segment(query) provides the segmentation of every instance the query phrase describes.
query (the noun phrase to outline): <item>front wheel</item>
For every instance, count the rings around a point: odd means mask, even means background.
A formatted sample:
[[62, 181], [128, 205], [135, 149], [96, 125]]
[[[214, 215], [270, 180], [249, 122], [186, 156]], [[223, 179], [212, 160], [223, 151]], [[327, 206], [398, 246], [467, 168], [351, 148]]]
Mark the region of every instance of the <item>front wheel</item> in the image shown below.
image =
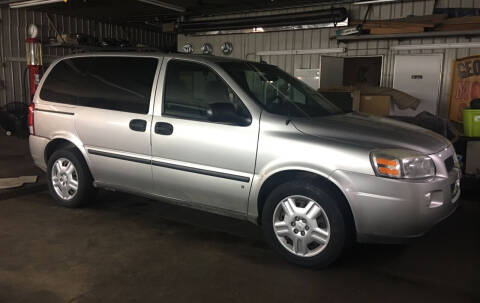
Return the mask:
[[321, 268], [329, 265], [338, 259], [347, 243], [349, 227], [343, 210], [339, 203], [343, 203], [335, 194], [306, 180], [299, 180], [283, 184], [273, 190], [267, 199], [262, 215], [262, 223], [266, 237], [271, 246], [288, 261], [301, 266]]

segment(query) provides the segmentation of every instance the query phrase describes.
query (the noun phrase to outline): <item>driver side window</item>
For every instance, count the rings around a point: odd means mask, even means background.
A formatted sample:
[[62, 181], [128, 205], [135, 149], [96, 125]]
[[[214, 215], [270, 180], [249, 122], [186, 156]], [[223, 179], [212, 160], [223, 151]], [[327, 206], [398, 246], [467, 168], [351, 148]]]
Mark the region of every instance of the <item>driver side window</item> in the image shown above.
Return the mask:
[[213, 105], [224, 104], [231, 104], [239, 115], [249, 115], [247, 110], [241, 101], [231, 89], [215, 72], [205, 65], [181, 60], [172, 60], [168, 63], [165, 81], [164, 104], [164, 114], [181, 118], [204, 121], [209, 121], [209, 111]]

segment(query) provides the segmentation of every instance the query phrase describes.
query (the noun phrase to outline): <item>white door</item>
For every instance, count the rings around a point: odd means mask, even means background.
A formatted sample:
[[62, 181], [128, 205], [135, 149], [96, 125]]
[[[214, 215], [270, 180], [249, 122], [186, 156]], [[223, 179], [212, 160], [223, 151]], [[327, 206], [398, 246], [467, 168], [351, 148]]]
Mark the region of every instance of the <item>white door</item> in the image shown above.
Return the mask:
[[438, 109], [442, 71], [443, 54], [433, 54], [431, 55], [397, 55], [395, 58], [394, 67], [393, 88], [397, 89], [418, 98], [421, 102], [416, 110], [409, 109], [401, 110], [395, 105], [391, 107], [391, 115], [414, 116], [423, 111], [427, 111], [435, 115], [438, 115]]
[[301, 80], [312, 88], [316, 90], [320, 88], [322, 89], [326, 89], [343, 86], [343, 72], [344, 58], [339, 57], [327, 56], [320, 56], [320, 65], [318, 69], [295, 69], [294, 75], [297, 79]]

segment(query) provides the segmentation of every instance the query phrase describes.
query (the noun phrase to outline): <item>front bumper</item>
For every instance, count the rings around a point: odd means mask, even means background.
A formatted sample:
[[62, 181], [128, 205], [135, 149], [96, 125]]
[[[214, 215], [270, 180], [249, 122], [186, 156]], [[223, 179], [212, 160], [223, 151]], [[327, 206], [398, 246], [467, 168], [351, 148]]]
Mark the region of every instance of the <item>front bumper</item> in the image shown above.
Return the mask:
[[407, 180], [392, 179], [363, 174], [337, 170], [330, 177], [342, 187], [351, 207], [355, 222], [357, 234], [357, 241], [362, 242], [397, 242], [405, 239], [418, 237], [424, 234], [436, 224], [444, 219], [454, 212], [458, 205], [457, 201], [460, 195], [460, 180], [461, 174], [459, 170], [454, 168], [444, 177], [437, 177], [427, 180]]

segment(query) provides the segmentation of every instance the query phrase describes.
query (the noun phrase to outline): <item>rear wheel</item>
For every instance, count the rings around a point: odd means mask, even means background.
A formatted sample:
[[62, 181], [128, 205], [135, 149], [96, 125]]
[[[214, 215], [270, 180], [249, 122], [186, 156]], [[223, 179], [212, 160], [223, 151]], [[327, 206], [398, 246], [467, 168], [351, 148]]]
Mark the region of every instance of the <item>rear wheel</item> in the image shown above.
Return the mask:
[[55, 151], [48, 160], [48, 184], [50, 193], [57, 203], [63, 206], [73, 208], [84, 205], [94, 198], [96, 191], [92, 183], [93, 181], [87, 166], [82, 156], [77, 150], [71, 148], [69, 149], [63, 149]]
[[335, 194], [306, 180], [298, 180], [283, 184], [274, 189], [267, 199], [262, 213], [262, 222], [266, 237], [275, 250], [281, 254], [287, 261], [299, 265], [309, 267], [326, 267], [338, 259], [347, 244], [349, 227], [348, 222], [340, 204], [342, 203]]

